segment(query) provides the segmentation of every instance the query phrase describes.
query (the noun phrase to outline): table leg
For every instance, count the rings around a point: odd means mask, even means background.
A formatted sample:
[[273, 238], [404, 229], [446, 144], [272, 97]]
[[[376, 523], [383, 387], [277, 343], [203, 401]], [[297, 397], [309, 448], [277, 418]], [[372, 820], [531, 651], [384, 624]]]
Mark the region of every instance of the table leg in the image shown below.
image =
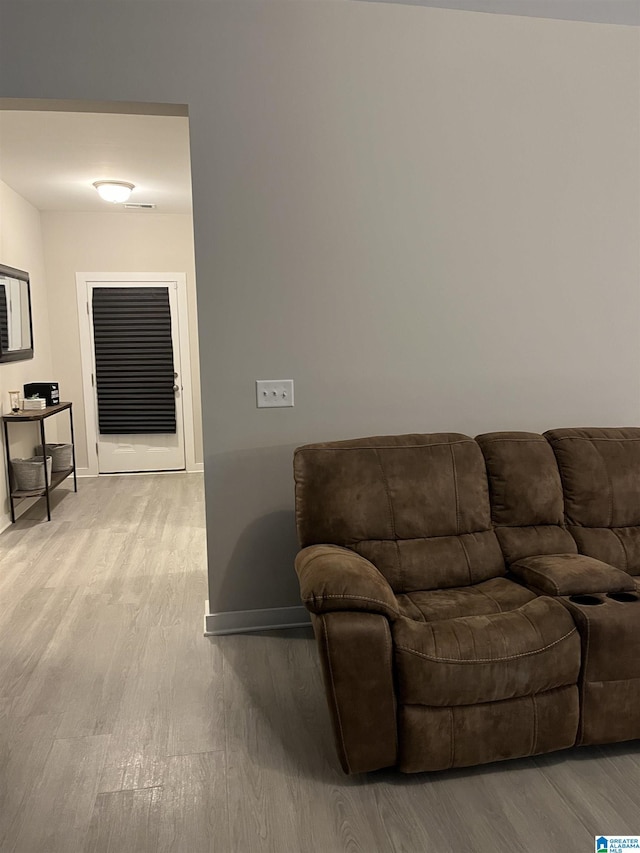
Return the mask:
[[11, 473], [11, 467], [9, 445], [8, 424], [5, 420], [3, 423], [4, 429], [5, 450], [6, 458], [6, 470], [11, 518], [11, 522], [16, 523], [14, 501], [12, 494]]
[[74, 491], [77, 492], [77, 483], [76, 464], [75, 445], [74, 430], [72, 410], [72, 404], [69, 408], [70, 426], [70, 430], [72, 449], [73, 479], [74, 477]]
[[47, 468], [46, 457], [46, 445], [44, 423], [44, 418], [40, 422], [40, 431], [42, 450], [43, 464], [45, 484], [45, 494], [46, 500], [48, 521], [51, 521], [50, 500], [50, 486]]

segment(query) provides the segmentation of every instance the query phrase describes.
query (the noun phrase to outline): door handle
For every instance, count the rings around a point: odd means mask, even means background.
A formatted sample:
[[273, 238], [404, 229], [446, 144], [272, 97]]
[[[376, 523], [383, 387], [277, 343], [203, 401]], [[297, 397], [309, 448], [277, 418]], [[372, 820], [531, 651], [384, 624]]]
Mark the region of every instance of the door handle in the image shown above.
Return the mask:
[[173, 387], [173, 391], [176, 392], [180, 390], [179, 386], [176, 384], [174, 384]]

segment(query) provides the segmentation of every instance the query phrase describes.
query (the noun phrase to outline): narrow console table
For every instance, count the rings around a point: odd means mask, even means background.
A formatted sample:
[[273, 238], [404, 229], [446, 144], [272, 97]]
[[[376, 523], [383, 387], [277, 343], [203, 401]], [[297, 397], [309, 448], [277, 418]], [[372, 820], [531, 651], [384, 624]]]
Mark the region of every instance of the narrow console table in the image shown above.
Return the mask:
[[[50, 492], [73, 473], [74, 485], [74, 491], [77, 492], [77, 484], [72, 402], [63, 402], [37, 411], [26, 411], [22, 410], [2, 416], [4, 430], [5, 448], [12, 524], [15, 523], [15, 501], [26, 498], [46, 497], [47, 514], [48, 520], [51, 521]], [[11, 469], [9, 435], [8, 424], [16, 422], [38, 422], [40, 426], [40, 441], [43, 453], [43, 462], [45, 485], [44, 489], [28, 490], [18, 490], [13, 487], [13, 479], [11, 475]], [[66, 410], [69, 412], [72, 453], [72, 466], [58, 472], [53, 472], [49, 481], [45, 458], [46, 454], [45, 421], [49, 417]]]

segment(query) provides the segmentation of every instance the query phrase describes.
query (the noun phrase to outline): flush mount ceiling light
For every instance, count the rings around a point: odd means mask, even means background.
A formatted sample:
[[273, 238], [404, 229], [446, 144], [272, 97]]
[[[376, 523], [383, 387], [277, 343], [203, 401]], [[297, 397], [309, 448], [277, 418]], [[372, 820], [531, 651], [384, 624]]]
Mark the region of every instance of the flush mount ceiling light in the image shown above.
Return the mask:
[[129, 182], [108, 180], [102, 180], [92, 183], [103, 200], [114, 203], [123, 203], [127, 201], [135, 185]]

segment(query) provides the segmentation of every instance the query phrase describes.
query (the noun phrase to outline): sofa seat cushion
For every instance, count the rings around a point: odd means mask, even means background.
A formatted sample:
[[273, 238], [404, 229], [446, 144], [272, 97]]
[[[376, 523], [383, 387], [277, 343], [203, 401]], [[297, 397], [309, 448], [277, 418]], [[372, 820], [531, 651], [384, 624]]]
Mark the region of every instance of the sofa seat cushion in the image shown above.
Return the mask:
[[560, 602], [547, 597], [538, 597], [509, 612], [421, 623], [402, 616], [392, 624], [399, 703], [433, 706], [457, 706], [496, 701], [531, 695], [576, 683], [580, 666], [580, 639], [571, 615]]
[[511, 611], [534, 599], [536, 595], [518, 584], [503, 578], [496, 578], [470, 586], [397, 595], [397, 600], [400, 614], [420, 622], [425, 622], [469, 616], [479, 616]]
[[578, 554], [558, 554], [529, 557], [519, 561], [511, 566], [511, 571], [529, 587], [544, 594], [555, 596], [590, 593], [627, 591], [635, 589], [634, 579], [625, 572], [599, 560]]

